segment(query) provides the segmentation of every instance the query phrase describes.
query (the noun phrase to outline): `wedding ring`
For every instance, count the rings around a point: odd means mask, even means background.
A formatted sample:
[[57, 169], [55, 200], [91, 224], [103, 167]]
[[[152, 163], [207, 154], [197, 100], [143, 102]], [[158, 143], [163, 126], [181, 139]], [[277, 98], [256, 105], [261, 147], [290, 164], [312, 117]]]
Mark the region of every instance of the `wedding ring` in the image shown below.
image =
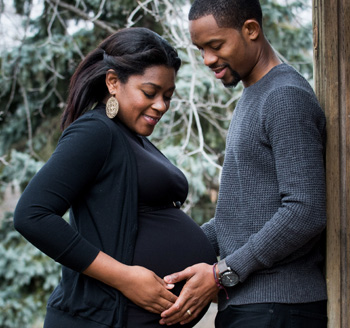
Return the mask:
[[189, 316], [193, 315], [192, 314], [189, 308], [187, 311], [186, 311]]

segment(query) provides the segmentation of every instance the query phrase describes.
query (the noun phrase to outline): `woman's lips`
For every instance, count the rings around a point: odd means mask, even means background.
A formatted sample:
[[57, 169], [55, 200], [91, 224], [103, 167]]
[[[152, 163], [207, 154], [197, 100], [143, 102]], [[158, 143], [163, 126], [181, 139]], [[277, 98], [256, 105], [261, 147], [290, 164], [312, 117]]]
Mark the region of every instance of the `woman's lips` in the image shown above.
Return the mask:
[[154, 126], [155, 125], [159, 122], [160, 118], [159, 116], [159, 118], [155, 118], [144, 114], [144, 117], [145, 119], [148, 123], [149, 124]]

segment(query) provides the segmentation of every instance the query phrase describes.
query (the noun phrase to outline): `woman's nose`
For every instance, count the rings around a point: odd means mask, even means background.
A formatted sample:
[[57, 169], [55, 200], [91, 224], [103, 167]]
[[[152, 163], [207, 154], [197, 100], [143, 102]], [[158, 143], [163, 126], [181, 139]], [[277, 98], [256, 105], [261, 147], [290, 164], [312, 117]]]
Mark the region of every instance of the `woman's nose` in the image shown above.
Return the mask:
[[169, 107], [169, 104], [162, 98], [164, 97], [157, 97], [155, 100], [155, 101], [152, 106], [152, 108], [158, 111], [163, 113], [167, 111]]

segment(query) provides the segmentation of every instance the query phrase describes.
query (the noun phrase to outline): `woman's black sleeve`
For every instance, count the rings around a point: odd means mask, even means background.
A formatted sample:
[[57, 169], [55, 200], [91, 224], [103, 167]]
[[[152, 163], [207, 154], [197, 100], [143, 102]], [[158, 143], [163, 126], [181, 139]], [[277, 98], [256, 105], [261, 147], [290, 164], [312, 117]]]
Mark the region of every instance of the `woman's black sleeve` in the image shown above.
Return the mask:
[[96, 257], [99, 250], [84, 238], [69, 224], [62, 218], [76, 198], [83, 194], [86, 189], [91, 185], [103, 166], [111, 148], [111, 134], [104, 122], [100, 120], [91, 118], [80, 118], [64, 131], [56, 149], [48, 161], [30, 182], [24, 191], [15, 210], [14, 221], [15, 228], [29, 241], [43, 252], [55, 260], [72, 269], [80, 272], [86, 269]]

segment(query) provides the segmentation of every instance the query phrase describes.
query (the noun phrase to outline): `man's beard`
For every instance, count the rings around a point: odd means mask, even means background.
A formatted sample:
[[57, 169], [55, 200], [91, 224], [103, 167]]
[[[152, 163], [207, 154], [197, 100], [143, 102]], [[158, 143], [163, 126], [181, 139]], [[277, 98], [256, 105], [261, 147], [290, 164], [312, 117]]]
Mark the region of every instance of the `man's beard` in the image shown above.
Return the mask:
[[227, 88], [233, 88], [237, 86], [237, 85], [241, 80], [241, 78], [239, 74], [229, 66], [227, 64], [227, 67], [229, 70], [231, 74], [232, 78], [231, 82], [225, 83], [223, 81], [223, 85]]

